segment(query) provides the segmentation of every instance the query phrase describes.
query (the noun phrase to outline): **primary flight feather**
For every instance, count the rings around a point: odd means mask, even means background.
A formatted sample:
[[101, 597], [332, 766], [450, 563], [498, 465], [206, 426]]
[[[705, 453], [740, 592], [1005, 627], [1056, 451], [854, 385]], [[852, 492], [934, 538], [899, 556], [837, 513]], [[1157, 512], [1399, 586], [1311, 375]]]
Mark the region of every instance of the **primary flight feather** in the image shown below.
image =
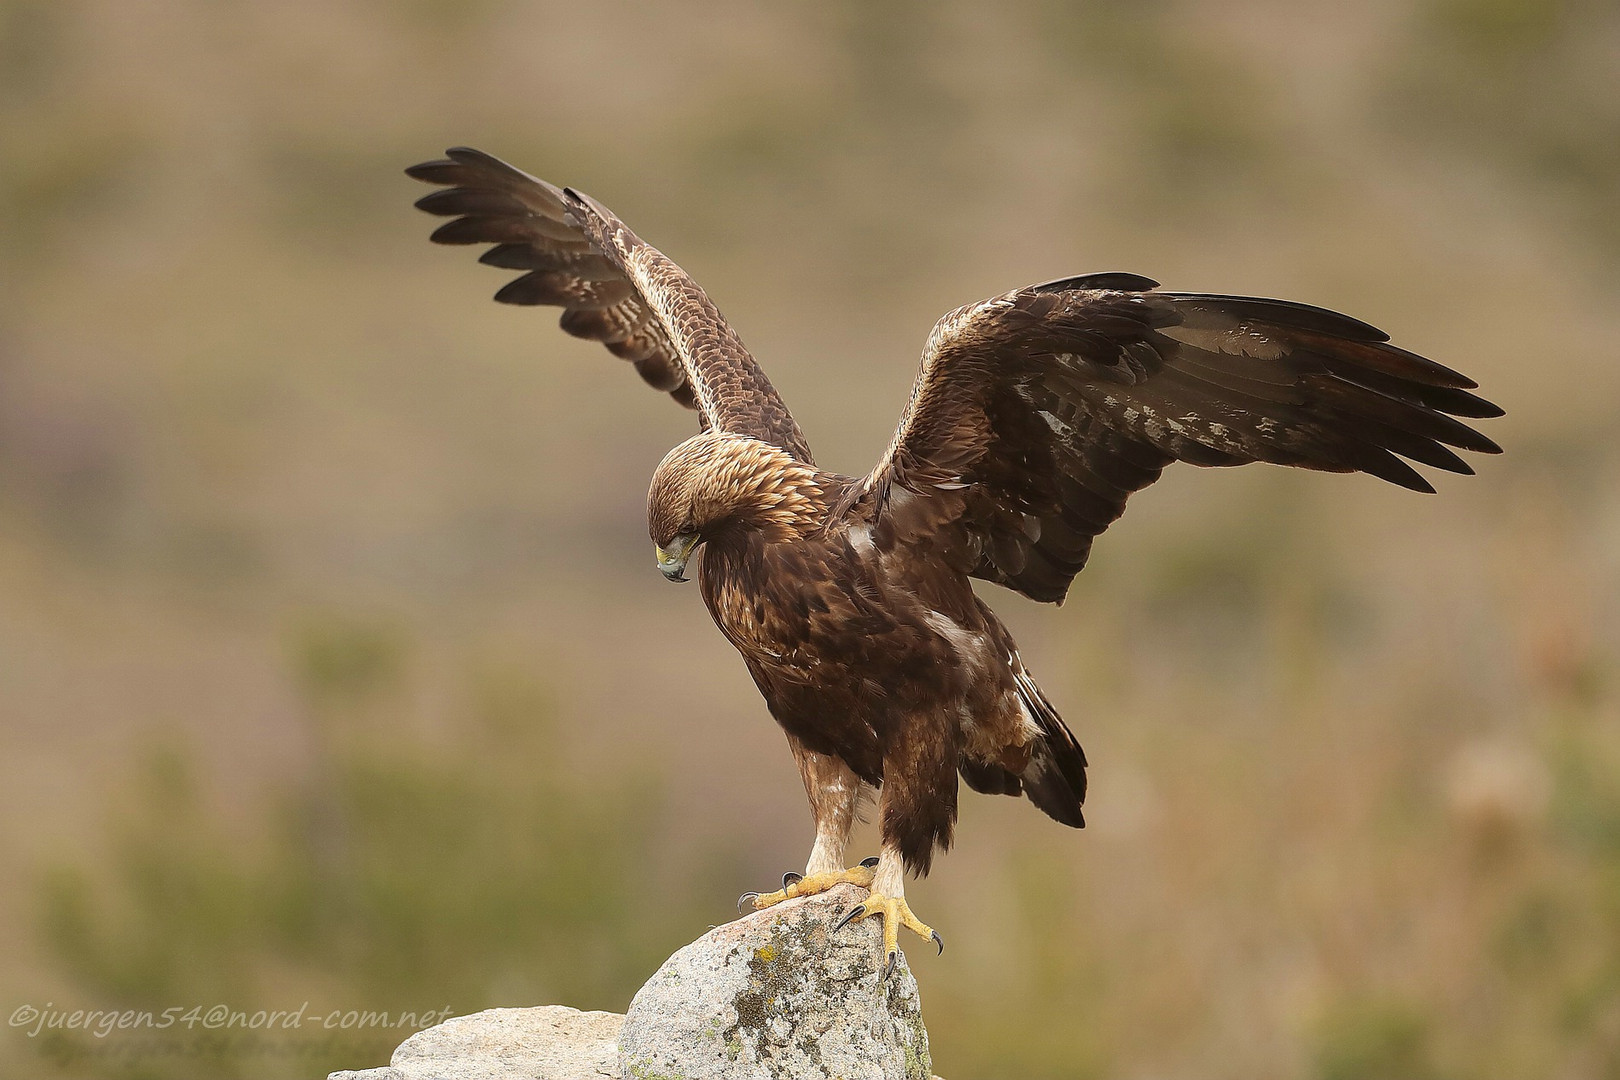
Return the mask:
[[[1009, 632], [970, 588], [970, 577], [993, 581], [1039, 601], [1061, 602], [1096, 538], [1171, 461], [1218, 467], [1260, 461], [1333, 472], [1362, 471], [1419, 492], [1434, 489], [1405, 459], [1460, 474], [1473, 471], [1452, 449], [1497, 454], [1498, 446], [1458, 419], [1501, 415], [1462, 374], [1392, 345], [1376, 327], [1328, 310], [1285, 301], [1195, 293], [1162, 293], [1151, 279], [1124, 273], [1091, 274], [1029, 286], [950, 312], [925, 343], [920, 373], [886, 454], [865, 478], [818, 470], [804, 436], [763, 372], [704, 292], [677, 266], [588, 196], [551, 185], [475, 149], [455, 148], [406, 172], [441, 187], [416, 205], [450, 219], [431, 238], [443, 244], [492, 244], [479, 261], [525, 272], [495, 294], [499, 302], [562, 307], [561, 328], [631, 362], [644, 381], [698, 412], [700, 433], [671, 450], [655, 472], [648, 498], [649, 529], [664, 576], [680, 581], [697, 550], [700, 589], [716, 625], [738, 650], [788, 741], [810, 800], [817, 833], [805, 873], [752, 902], [760, 907], [850, 881], [871, 891], [852, 918], [882, 915], [891, 966], [901, 925], [939, 941], [904, 902], [904, 874], [927, 874], [934, 852], [951, 844], [960, 776], [975, 791], [1026, 796], [1057, 822], [1082, 827], [1087, 762], [1079, 744], [1024, 666]], [[878, 789], [881, 855], [849, 868], [844, 855], [863, 792]]]

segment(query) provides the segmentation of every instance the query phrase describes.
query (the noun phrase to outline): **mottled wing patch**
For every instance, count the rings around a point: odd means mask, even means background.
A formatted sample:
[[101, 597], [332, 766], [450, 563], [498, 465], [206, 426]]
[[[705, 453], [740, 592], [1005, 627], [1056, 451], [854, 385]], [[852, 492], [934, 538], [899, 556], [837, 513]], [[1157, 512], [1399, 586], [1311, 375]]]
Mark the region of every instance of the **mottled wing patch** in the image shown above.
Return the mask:
[[661, 252], [647, 244], [597, 201], [570, 189], [564, 190], [572, 218], [579, 221], [598, 251], [622, 271], [684, 362], [700, 409], [716, 430], [750, 436], [783, 449], [802, 463], [813, 463], [809, 446], [779, 395], [712, 301], [688, 274]]

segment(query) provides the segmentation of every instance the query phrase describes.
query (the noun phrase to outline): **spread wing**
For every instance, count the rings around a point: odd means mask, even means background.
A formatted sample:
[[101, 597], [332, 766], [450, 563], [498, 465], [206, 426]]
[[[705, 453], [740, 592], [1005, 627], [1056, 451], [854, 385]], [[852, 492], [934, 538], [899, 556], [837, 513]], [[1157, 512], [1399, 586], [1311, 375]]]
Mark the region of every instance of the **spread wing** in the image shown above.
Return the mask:
[[1335, 472], [1362, 471], [1419, 492], [1434, 490], [1402, 457], [1459, 474], [1473, 470], [1447, 447], [1497, 454], [1495, 443], [1454, 418], [1499, 416], [1502, 410], [1468, 391], [1477, 385], [1455, 371], [1388, 344], [1387, 334], [1345, 315], [1285, 301], [1201, 294], [1156, 293], [1157, 282], [1129, 274], [1097, 274], [1033, 286], [957, 310], [938, 322], [924, 350], [921, 372], [888, 452], [858, 493], [874, 517], [879, 548], [906, 547], [1042, 601], [1061, 601], [1097, 536], [1119, 517], [1130, 494], [1152, 483], [1173, 460], [1218, 467], [1261, 461]]
[[494, 294], [499, 303], [562, 306], [561, 328], [574, 336], [602, 342], [612, 354], [631, 362], [646, 383], [699, 412], [702, 427], [755, 437], [780, 447], [805, 463], [813, 463], [804, 437], [769, 381], [707, 296], [675, 263], [640, 239], [594, 200], [568, 189], [560, 189], [475, 149], [451, 148], [445, 159], [416, 164], [405, 171], [415, 179], [446, 186], [415, 203], [427, 213], [454, 218], [434, 231], [431, 240], [444, 244], [494, 244], [479, 260], [490, 266], [526, 271]]

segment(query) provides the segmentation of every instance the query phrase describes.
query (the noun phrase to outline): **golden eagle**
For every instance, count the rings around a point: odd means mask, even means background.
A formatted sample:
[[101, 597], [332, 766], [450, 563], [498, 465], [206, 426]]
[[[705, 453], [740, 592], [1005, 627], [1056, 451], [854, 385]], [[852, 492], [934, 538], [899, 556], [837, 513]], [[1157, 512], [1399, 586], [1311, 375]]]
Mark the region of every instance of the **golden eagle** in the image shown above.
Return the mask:
[[[415, 205], [451, 219], [431, 235], [438, 244], [494, 244], [479, 261], [524, 272], [494, 295], [499, 302], [562, 307], [561, 327], [632, 363], [645, 381], [698, 413], [700, 433], [672, 449], [653, 474], [647, 512], [659, 570], [678, 582], [700, 547], [699, 589], [719, 630], [737, 648], [789, 743], [808, 794], [817, 832], [805, 871], [770, 895], [744, 894], [759, 907], [849, 881], [871, 891], [851, 918], [882, 914], [888, 963], [893, 964], [900, 925], [939, 941], [911, 912], [903, 897], [904, 873], [927, 874], [934, 851], [951, 844], [960, 776], [975, 791], [1027, 797], [1055, 821], [1081, 828], [1087, 759], [1023, 663], [1010, 633], [970, 588], [970, 577], [998, 583], [1038, 601], [1061, 602], [1098, 536], [1171, 461], [1221, 467], [1259, 461], [1337, 472], [1362, 471], [1418, 492], [1434, 490], [1402, 457], [1454, 473], [1473, 472], [1450, 448], [1497, 454], [1498, 446], [1458, 420], [1501, 415], [1462, 374], [1395, 346], [1372, 325], [1320, 308], [1280, 300], [1157, 291], [1157, 282], [1129, 273], [1097, 273], [1032, 285], [954, 310], [937, 323], [924, 347], [920, 373], [887, 453], [864, 478], [819, 470], [801, 430], [743, 343], [691, 277], [588, 196], [549, 184], [479, 151], [459, 147], [407, 174], [442, 187]], [[863, 792], [878, 789], [882, 854], [846, 869], [845, 850]]]

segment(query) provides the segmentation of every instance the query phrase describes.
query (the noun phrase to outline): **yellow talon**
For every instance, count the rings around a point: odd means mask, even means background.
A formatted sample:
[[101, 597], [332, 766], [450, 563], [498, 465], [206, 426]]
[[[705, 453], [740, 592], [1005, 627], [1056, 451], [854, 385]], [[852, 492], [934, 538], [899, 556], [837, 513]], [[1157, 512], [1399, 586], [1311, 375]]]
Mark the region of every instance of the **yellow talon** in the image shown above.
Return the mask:
[[785, 885], [783, 889], [767, 894], [745, 894], [745, 899], [751, 899], [753, 906], [756, 910], [762, 910], [791, 898], [815, 895], [826, 891], [840, 884], [851, 884], [867, 889], [871, 887], [875, 874], [875, 868], [864, 863], [845, 870], [815, 874], [795, 880]]
[[835, 929], [839, 929], [853, 921], [861, 921], [875, 914], [883, 916], [884, 949], [886, 957], [884, 973], [885, 978], [893, 971], [898, 951], [898, 931], [901, 926], [934, 943], [942, 954], [944, 942], [937, 932], [916, 918], [903, 897], [892, 897], [874, 892], [863, 902], [852, 909], [836, 924]]

